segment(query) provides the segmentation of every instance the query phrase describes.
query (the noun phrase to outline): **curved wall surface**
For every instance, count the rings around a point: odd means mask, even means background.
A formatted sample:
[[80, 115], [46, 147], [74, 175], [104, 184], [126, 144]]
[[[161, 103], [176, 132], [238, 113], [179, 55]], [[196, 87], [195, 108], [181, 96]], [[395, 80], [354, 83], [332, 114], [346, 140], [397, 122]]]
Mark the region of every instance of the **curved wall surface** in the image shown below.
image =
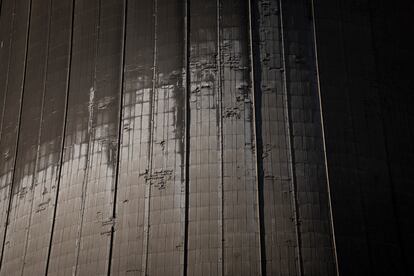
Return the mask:
[[409, 215], [413, 208], [412, 168], [414, 157], [411, 103], [413, 99], [407, 59], [412, 57], [409, 44], [391, 29], [400, 27], [409, 16], [408, 10], [400, 18], [396, 7], [393, 14], [381, 1], [230, 0], [0, 0], [0, 275], [322, 275], [410, 275], [414, 225]]

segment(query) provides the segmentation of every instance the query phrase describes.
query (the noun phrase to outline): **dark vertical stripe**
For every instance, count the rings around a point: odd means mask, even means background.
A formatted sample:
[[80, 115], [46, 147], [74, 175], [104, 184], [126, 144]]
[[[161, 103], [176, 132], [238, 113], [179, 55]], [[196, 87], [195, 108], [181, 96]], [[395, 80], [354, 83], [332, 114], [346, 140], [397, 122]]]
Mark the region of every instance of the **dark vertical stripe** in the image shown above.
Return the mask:
[[25, 58], [23, 72], [23, 78], [21, 87], [20, 106], [19, 108], [17, 137], [15, 147], [14, 157], [14, 161], [11, 185], [8, 200], [9, 200], [7, 209], [7, 213], [5, 223], [5, 228], [3, 237], [3, 241], [0, 259], [0, 271], [1, 269], [4, 255], [6, 236], [9, 223], [9, 218], [13, 192], [14, 187], [15, 173], [16, 164], [17, 162], [18, 148], [20, 136], [21, 121], [22, 115], [22, 108], [24, 95], [24, 91], [27, 65], [28, 49], [30, 30], [31, 13], [32, 5], [32, 0], [30, 0], [29, 5], [27, 21], [25, 49]]
[[379, 57], [378, 48], [376, 40], [374, 25], [373, 13], [372, 0], [368, 0], [371, 5], [369, 12], [369, 16], [370, 30], [372, 45], [374, 59], [375, 75], [376, 81], [378, 85], [377, 89], [377, 96], [379, 104], [380, 110], [379, 115], [380, 117], [382, 133], [384, 141], [384, 147], [387, 172], [389, 179], [389, 184], [391, 192], [391, 202], [393, 210], [392, 210], [394, 217], [397, 230], [397, 239], [400, 252], [402, 257], [403, 269], [405, 275], [409, 275], [408, 268], [408, 259], [403, 246], [403, 239], [401, 233], [401, 224], [399, 215], [397, 207], [397, 195], [394, 178], [395, 178], [391, 168], [391, 163], [389, 151], [389, 143], [387, 135], [388, 131], [385, 121], [384, 115], [385, 111], [384, 103], [381, 91], [379, 67], [378, 62]]
[[258, 34], [256, 25], [254, 19], [258, 19], [257, 4], [254, 0], [248, 0], [249, 36], [249, 44], [251, 84], [253, 103], [253, 114], [254, 136], [254, 147], [256, 171], [257, 199], [259, 236], [260, 257], [260, 275], [266, 275], [266, 254], [264, 226], [264, 207], [263, 186], [264, 182], [263, 175], [263, 166], [261, 160], [263, 150], [262, 139], [262, 135], [259, 127], [261, 124], [261, 88], [258, 82], [255, 81], [257, 76], [256, 68], [259, 68], [259, 64], [257, 64], [258, 59], [257, 58], [259, 51], [256, 44]]
[[72, 0], [72, 10], [71, 23], [69, 37], [68, 61], [67, 70], [66, 83], [65, 108], [64, 112], [62, 132], [61, 139], [61, 145], [59, 161], [59, 167], [58, 171], [57, 178], [56, 194], [54, 202], [54, 207], [50, 238], [49, 242], [45, 273], [47, 276], [48, 272], [50, 259], [54, 232], [56, 218], [57, 208], [59, 193], [63, 163], [64, 149], [65, 142], [67, 121], [68, 109], [69, 92], [71, 75], [72, 53], [73, 43], [74, 16], [75, 6], [75, 0]]
[[113, 250], [114, 236], [116, 220], [116, 212], [117, 196], [119, 176], [120, 159], [121, 143], [122, 132], [123, 116], [123, 107], [124, 85], [125, 81], [124, 79], [125, 67], [126, 39], [127, 20], [127, 16], [128, 0], [124, 0], [123, 7], [123, 27], [122, 48], [120, 71], [120, 80], [119, 103], [119, 113], [118, 124], [117, 151], [116, 164], [115, 175], [114, 192], [113, 203], [112, 218], [114, 222], [111, 227], [110, 245], [109, 252], [108, 268], [107, 273], [108, 276], [111, 274], [111, 270]]
[[285, 99], [284, 99], [286, 122], [288, 149], [290, 157], [289, 163], [291, 175], [291, 190], [292, 198], [293, 218], [295, 226], [296, 233], [297, 247], [298, 269], [299, 275], [303, 275], [303, 269], [302, 248], [301, 235], [299, 221], [299, 212], [298, 208], [296, 180], [295, 162], [295, 158], [293, 146], [292, 121], [291, 116], [290, 99], [290, 95], [288, 90], [287, 73], [286, 56], [285, 33], [284, 26], [283, 7], [282, 0], [279, 0], [280, 24], [280, 31], [282, 46], [282, 54], [283, 76], [283, 86]]
[[328, 162], [326, 149], [327, 150], [326, 144], [325, 127], [322, 101], [320, 81], [319, 67], [318, 52], [317, 37], [316, 24], [315, 9], [314, 0], [311, 0], [312, 25], [314, 48], [314, 52], [316, 72], [317, 90], [318, 94], [319, 106], [321, 125], [322, 137], [324, 158], [326, 179], [327, 183], [328, 206], [329, 208], [329, 217], [332, 237], [331, 238], [335, 265], [336, 273], [339, 276], [339, 267], [337, 253], [336, 240], [334, 222], [332, 206], [331, 193]]
[[190, 27], [191, 29], [190, 20], [190, 0], [185, 0], [184, 23], [184, 31], [185, 43], [184, 47], [185, 67], [185, 135], [184, 139], [185, 155], [185, 176], [184, 174], [185, 182], [185, 200], [184, 205], [185, 210], [184, 219], [184, 246], [183, 275], [187, 276], [188, 260], [188, 247], [189, 213], [189, 175], [190, 163], [189, 165], [190, 157], [190, 126], [191, 120], [190, 116], [191, 114], [189, 106], [190, 106], [189, 98], [191, 86], [190, 63]]
[[[344, 63], [344, 67], [345, 91], [347, 103], [347, 106], [352, 133], [352, 142], [353, 153], [357, 155], [358, 151], [356, 144], [357, 139], [356, 138], [354, 118], [353, 119], [352, 102], [350, 92], [351, 92], [349, 88], [351, 80], [349, 71], [350, 71], [349, 65], [347, 59], [346, 47], [347, 47], [345, 36], [345, 26], [344, 28], [345, 21], [344, 8], [341, 0], [337, 0], [339, 8], [339, 22], [340, 36], [342, 39], [341, 43], [342, 47], [342, 52]], [[355, 196], [354, 200], [360, 202], [360, 212], [362, 219], [362, 223], [360, 226], [362, 230], [361, 239], [364, 238], [365, 240], [368, 252], [367, 255], [369, 267], [370, 275], [374, 274], [373, 268], [375, 267], [373, 260], [372, 251], [372, 247], [368, 233], [367, 228], [367, 215], [362, 187], [361, 186], [361, 181], [356, 181], [357, 188], [359, 193], [359, 198]], [[358, 169], [358, 165], [354, 165], [353, 170]], [[351, 180], [356, 176], [354, 171]], [[352, 156], [357, 160], [358, 156]]]

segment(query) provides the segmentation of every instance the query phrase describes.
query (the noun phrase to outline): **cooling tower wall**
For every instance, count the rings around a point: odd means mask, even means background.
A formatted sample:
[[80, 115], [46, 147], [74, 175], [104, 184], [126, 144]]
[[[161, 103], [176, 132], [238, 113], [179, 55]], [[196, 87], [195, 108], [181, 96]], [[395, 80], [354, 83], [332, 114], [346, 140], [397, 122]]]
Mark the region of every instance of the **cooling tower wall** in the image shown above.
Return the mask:
[[[388, 21], [386, 6], [367, 1], [234, 0], [1, 0], [0, 35], [0, 275], [344, 275], [409, 274], [408, 261], [413, 240], [409, 213], [412, 209], [411, 166], [413, 162], [412, 129], [400, 127], [413, 121], [410, 74], [392, 71], [393, 59], [384, 58], [400, 47], [392, 43], [400, 38], [389, 29], [401, 26], [395, 13]], [[401, 87], [399, 94], [391, 87], [398, 81]], [[402, 48], [406, 56], [410, 55], [409, 44]], [[403, 58], [395, 54], [397, 60], [408, 68]]]

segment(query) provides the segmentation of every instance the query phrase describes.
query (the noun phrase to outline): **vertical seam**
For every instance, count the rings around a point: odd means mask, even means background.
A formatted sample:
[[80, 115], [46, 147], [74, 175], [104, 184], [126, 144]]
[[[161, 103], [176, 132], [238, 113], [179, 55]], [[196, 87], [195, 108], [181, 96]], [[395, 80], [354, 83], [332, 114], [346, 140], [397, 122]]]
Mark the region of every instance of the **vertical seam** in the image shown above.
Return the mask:
[[148, 255], [149, 243], [150, 221], [150, 208], [151, 188], [152, 182], [151, 178], [152, 174], [153, 150], [154, 128], [154, 118], [155, 100], [157, 84], [157, 50], [158, 44], [157, 46], [158, 16], [158, 0], [154, 0], [154, 9], [153, 13], [154, 19], [154, 41], [153, 64], [153, 70], [152, 89], [150, 94], [149, 105], [149, 113], [151, 117], [149, 121], [148, 161], [148, 166], [147, 173], [145, 181], [145, 193], [144, 220], [144, 230], [143, 253], [143, 259], [142, 263], [144, 276], [148, 275]]
[[32, 191], [32, 195], [29, 214], [29, 220], [28, 225], [26, 229], [26, 235], [24, 245], [23, 262], [21, 270], [21, 275], [24, 275], [24, 271], [28, 246], [29, 235], [32, 221], [33, 206], [34, 204], [35, 187], [37, 179], [37, 172], [39, 160], [40, 150], [40, 146], [42, 134], [43, 126], [44, 109], [45, 101], [46, 87], [48, 68], [49, 57], [50, 37], [50, 33], [52, 17], [52, 0], [49, 0], [48, 23], [46, 49], [45, 64], [43, 80], [43, 87], [41, 105], [39, 124], [39, 128], [37, 140], [37, 147], [35, 159], [33, 176], [31, 186]]
[[189, 220], [189, 171], [190, 149], [190, 137], [189, 133], [190, 129], [190, 120], [189, 97], [189, 89], [191, 89], [190, 61], [190, 27], [191, 23], [190, 18], [190, 0], [185, 1], [184, 25], [184, 29], [185, 43], [184, 47], [185, 63], [185, 135], [184, 139], [185, 157], [185, 164], [184, 162], [185, 170], [184, 205], [184, 238], [183, 275], [187, 276], [188, 272], [187, 270], [188, 266], [188, 242]]
[[117, 150], [117, 154], [115, 162], [116, 162], [115, 173], [114, 177], [115, 177], [114, 189], [113, 193], [112, 220], [111, 231], [108, 260], [108, 265], [107, 276], [111, 275], [113, 250], [115, 232], [116, 218], [117, 196], [119, 180], [120, 176], [119, 174], [120, 166], [121, 146], [123, 134], [122, 133], [123, 118], [124, 90], [125, 59], [126, 51], [127, 15], [128, 0], [123, 0], [123, 17], [122, 34], [121, 51], [122, 49], [121, 57], [119, 87], [120, 85], [119, 98], [119, 103], [118, 107], [119, 111], [118, 125]]
[[320, 75], [319, 66], [318, 47], [317, 42], [316, 21], [315, 12], [314, 0], [311, 0], [312, 24], [315, 60], [317, 87], [319, 106], [321, 124], [321, 128], [323, 147], [324, 161], [325, 165], [326, 183], [328, 199], [329, 215], [331, 232], [332, 236], [331, 242], [332, 242], [334, 257], [334, 263], [336, 271], [336, 275], [340, 276], [339, 269], [336, 241], [334, 221], [333, 211], [332, 207], [331, 188], [330, 183], [328, 162], [327, 153], [326, 139], [325, 130], [325, 123], [324, 119], [322, 102], [321, 87]]
[[0, 143], [1, 141], [3, 132], [4, 118], [6, 108], [6, 104], [8, 88], [9, 84], [10, 67], [11, 61], [10, 63], [12, 53], [13, 35], [14, 23], [15, 15], [16, 1], [14, 1], [13, 9], [12, 14], [12, 18], [9, 36], [10, 41], [9, 44], [9, 50], [8, 59], [7, 72], [5, 84], [4, 98], [3, 103], [2, 115], [0, 125]]
[[72, 54], [73, 42], [74, 19], [75, 5], [75, 0], [72, 0], [72, 10], [70, 26], [71, 26], [69, 36], [68, 62], [66, 79], [65, 98], [65, 107], [64, 114], [62, 131], [61, 140], [61, 145], [59, 161], [59, 166], [57, 178], [56, 193], [54, 204], [53, 216], [51, 229], [48, 250], [48, 254], [46, 262], [45, 275], [49, 274], [48, 273], [53, 242], [54, 230], [56, 221], [57, 209], [61, 179], [62, 170], [63, 164], [63, 158], [64, 154], [65, 144], [68, 109], [69, 94], [71, 75]]
[[97, 76], [97, 63], [99, 52], [99, 46], [101, 23], [101, 8], [102, 0], [98, 0], [98, 11], [96, 29], [97, 36], [95, 40], [96, 45], [95, 52], [94, 64], [93, 79], [93, 86], [89, 93], [89, 103], [88, 107], [89, 109], [88, 132], [88, 139], [84, 172], [82, 183], [81, 198], [80, 214], [80, 218], [76, 240], [75, 259], [75, 264], [73, 268], [74, 275], [78, 275], [79, 258], [81, 249], [82, 235], [86, 204], [88, 181], [90, 170], [93, 163], [95, 142], [93, 121], [94, 119], [94, 107], [95, 91], [97, 91], [96, 74]]
[[222, 76], [221, 59], [221, 0], [216, 0], [216, 15], [217, 49], [217, 54], [216, 58], [217, 66], [217, 73], [218, 77], [217, 82], [217, 89], [218, 95], [217, 100], [219, 132], [218, 135], [219, 152], [218, 155], [219, 171], [218, 194], [218, 230], [219, 234], [218, 257], [218, 276], [223, 275], [223, 269], [224, 271], [223, 262], [223, 244], [224, 240], [223, 233], [223, 129], [222, 106], [222, 95], [221, 78]]
[[249, 42], [250, 70], [252, 100], [253, 116], [254, 154], [256, 175], [255, 182], [257, 190], [256, 198], [257, 202], [257, 211], [259, 242], [259, 275], [266, 275], [265, 245], [265, 238], [263, 234], [262, 227], [263, 215], [260, 206], [263, 199], [261, 196], [261, 191], [262, 175], [260, 171], [259, 157], [258, 156], [259, 148], [257, 135], [258, 131], [257, 124], [256, 112], [259, 112], [257, 108], [256, 103], [255, 74], [254, 54], [253, 43], [253, 32], [252, 9], [252, 0], [248, 0], [248, 18]]
[[23, 72], [23, 76], [21, 88], [20, 101], [20, 106], [19, 110], [18, 121], [17, 136], [15, 145], [14, 162], [11, 182], [10, 185], [10, 191], [8, 199], [9, 199], [8, 203], [6, 220], [5, 221], [5, 227], [4, 231], [2, 249], [0, 259], [0, 271], [3, 263], [4, 256], [6, 236], [8, 228], [9, 222], [9, 218], [11, 209], [13, 193], [16, 167], [17, 163], [18, 149], [20, 139], [21, 117], [22, 119], [23, 103], [24, 97], [26, 76], [27, 70], [28, 45], [29, 43], [31, 14], [32, 6], [32, 0], [29, 1], [27, 26], [26, 28], [27, 32], [26, 37], [25, 54], [25, 58]]
[[283, 9], [282, 0], [279, 0], [280, 22], [280, 30], [281, 40], [283, 72], [283, 79], [284, 101], [286, 128], [287, 139], [287, 143], [289, 154], [289, 167], [291, 175], [291, 186], [293, 217], [292, 219], [295, 225], [295, 229], [297, 246], [297, 261], [298, 271], [299, 275], [303, 275], [303, 262], [301, 248], [301, 238], [298, 206], [296, 186], [296, 175], [294, 163], [294, 150], [292, 144], [293, 136], [291, 132], [292, 128], [291, 123], [292, 125], [290, 110], [289, 95], [288, 91], [286, 58], [285, 47], [284, 21], [283, 14]]

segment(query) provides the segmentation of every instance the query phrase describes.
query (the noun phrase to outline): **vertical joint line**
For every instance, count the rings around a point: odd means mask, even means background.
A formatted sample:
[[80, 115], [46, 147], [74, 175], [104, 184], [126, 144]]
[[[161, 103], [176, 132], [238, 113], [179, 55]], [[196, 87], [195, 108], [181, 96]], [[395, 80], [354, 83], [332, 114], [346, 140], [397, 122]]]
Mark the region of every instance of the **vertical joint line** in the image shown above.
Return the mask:
[[185, 135], [184, 139], [185, 155], [185, 169], [184, 206], [184, 238], [183, 275], [187, 276], [188, 262], [188, 243], [189, 221], [189, 171], [190, 149], [190, 107], [189, 98], [191, 86], [190, 63], [190, 23], [191, 25], [190, 16], [190, 0], [186, 0], [185, 3], [184, 29], [185, 43], [184, 47], [185, 63]]
[[291, 174], [291, 189], [293, 205], [293, 218], [295, 226], [296, 237], [297, 247], [297, 261], [298, 271], [299, 275], [303, 275], [303, 262], [301, 248], [301, 235], [299, 221], [298, 203], [297, 199], [295, 167], [294, 166], [294, 150], [292, 146], [293, 142], [293, 136], [291, 132], [292, 127], [291, 126], [292, 123], [290, 113], [289, 98], [287, 78], [286, 54], [285, 49], [285, 37], [284, 28], [283, 7], [282, 0], [279, 0], [280, 22], [280, 28], [282, 57], [283, 73], [283, 79], [284, 101], [286, 117], [286, 123], [287, 141], [289, 153], [289, 166]]
[[218, 226], [219, 236], [218, 269], [219, 276], [224, 274], [223, 257], [224, 259], [223, 245], [224, 241], [223, 230], [223, 127], [222, 104], [222, 94], [221, 79], [222, 75], [221, 60], [221, 10], [221, 0], [216, 0], [216, 4], [217, 36], [217, 61], [218, 85], [217, 89], [218, 95], [217, 99], [218, 103], [219, 129], [218, 139], [219, 141], [219, 156], [218, 160], [220, 165], [219, 172], [219, 185], [218, 189], [219, 211], [219, 221]]
[[44, 109], [45, 101], [46, 87], [48, 68], [49, 51], [50, 43], [50, 33], [52, 17], [52, 0], [49, 0], [48, 15], [49, 19], [48, 20], [47, 39], [46, 44], [46, 49], [45, 64], [43, 80], [43, 86], [40, 115], [38, 135], [37, 140], [37, 146], [34, 167], [34, 173], [31, 185], [32, 191], [29, 218], [28, 227], [27, 225], [25, 240], [24, 245], [23, 262], [21, 270], [21, 275], [24, 275], [25, 263], [27, 253], [29, 237], [33, 214], [33, 210], [35, 191], [35, 187], [37, 179], [39, 158], [40, 158], [40, 146], [42, 134], [43, 126]]
[[329, 214], [331, 232], [332, 236], [331, 240], [332, 242], [335, 266], [336, 274], [338, 276], [340, 275], [339, 270], [338, 260], [337, 253], [336, 240], [334, 222], [333, 212], [332, 207], [331, 190], [330, 183], [328, 162], [327, 153], [326, 139], [325, 132], [325, 126], [323, 112], [322, 100], [319, 69], [318, 47], [317, 43], [316, 22], [315, 11], [314, 0], [311, 0], [312, 25], [314, 48], [315, 63], [316, 71], [317, 91], [318, 95], [320, 116], [321, 124], [322, 137], [324, 158], [327, 189], [328, 200]]
[[67, 73], [66, 77], [65, 100], [65, 106], [62, 131], [61, 140], [60, 156], [59, 159], [57, 181], [56, 190], [56, 194], [54, 202], [54, 207], [52, 223], [50, 236], [48, 249], [48, 253], [46, 262], [45, 275], [49, 274], [48, 273], [52, 249], [53, 237], [55, 226], [56, 221], [57, 209], [61, 179], [63, 163], [63, 159], [65, 146], [66, 131], [68, 111], [69, 91], [70, 87], [71, 73], [72, 55], [73, 41], [73, 36], [75, 12], [75, 0], [72, 0], [72, 11], [71, 15], [69, 39], [68, 60]]
[[92, 90], [89, 95], [89, 113], [88, 130], [87, 134], [88, 140], [85, 163], [84, 172], [82, 183], [80, 214], [78, 230], [76, 241], [75, 257], [74, 276], [78, 274], [79, 259], [81, 250], [82, 235], [85, 212], [87, 193], [89, 173], [93, 162], [95, 142], [95, 135], [93, 123], [94, 113], [94, 103], [95, 91], [97, 91], [97, 85], [96, 81], [97, 77], [97, 67], [99, 52], [99, 45], [101, 26], [101, 16], [102, 0], [98, 0], [98, 11], [97, 18], [96, 31], [97, 35], [95, 40], [96, 44], [94, 61], [93, 80], [93, 86]]
[[154, 0], [153, 12], [154, 20], [154, 42], [153, 65], [153, 71], [152, 88], [149, 101], [149, 113], [151, 117], [149, 121], [149, 134], [148, 157], [148, 162], [147, 177], [145, 185], [145, 193], [144, 220], [144, 231], [143, 252], [142, 271], [144, 276], [148, 275], [148, 258], [150, 219], [150, 209], [151, 187], [151, 180], [152, 170], [153, 154], [154, 118], [155, 116], [154, 111], [155, 99], [157, 83], [157, 46], [158, 16], [158, 0]]
[[122, 137], [123, 121], [124, 86], [125, 80], [124, 81], [125, 67], [126, 44], [127, 14], [128, 0], [123, 0], [123, 17], [122, 34], [121, 51], [120, 78], [119, 89], [120, 87], [119, 96], [119, 102], [118, 109], [119, 109], [117, 146], [117, 153], [114, 178], [114, 184], [112, 214], [112, 220], [111, 231], [108, 260], [108, 266], [107, 275], [111, 276], [112, 262], [114, 241], [116, 220], [117, 195], [119, 179], [120, 161], [120, 157]]
[[266, 275], [265, 245], [265, 241], [263, 233], [262, 225], [263, 219], [260, 207], [262, 201], [261, 194], [261, 176], [259, 158], [258, 154], [259, 150], [259, 145], [257, 135], [258, 132], [256, 111], [258, 113], [261, 107], [257, 107], [256, 97], [255, 80], [255, 71], [253, 35], [253, 15], [252, 0], [248, 0], [248, 20], [249, 40], [250, 70], [251, 85], [253, 117], [254, 152], [255, 164], [256, 176], [255, 180], [256, 180], [257, 193], [256, 197], [257, 203], [257, 211], [259, 239], [259, 275]]
[[12, 14], [12, 18], [9, 36], [9, 41], [10, 39], [9, 46], [8, 61], [6, 78], [4, 96], [3, 103], [3, 107], [1, 116], [0, 129], [0, 142], [2, 138], [2, 137], [4, 122], [4, 118], [6, 107], [7, 94], [9, 85], [10, 66], [11, 62], [10, 63], [12, 52], [13, 33], [15, 18], [15, 14], [16, 2], [14, 2]]
[[16, 138], [14, 157], [12, 177], [10, 185], [10, 190], [8, 200], [7, 214], [6, 216], [2, 247], [0, 258], [0, 272], [3, 267], [4, 252], [5, 250], [5, 245], [7, 233], [12, 202], [13, 193], [16, 167], [17, 163], [18, 149], [20, 138], [21, 122], [23, 107], [23, 103], [24, 97], [27, 68], [28, 47], [30, 34], [32, 4], [32, 0], [29, 1], [27, 26], [26, 29], [27, 31], [25, 45], [25, 59], [24, 63], [22, 84], [21, 88], [20, 101], [20, 105], [18, 119], [17, 137]]

